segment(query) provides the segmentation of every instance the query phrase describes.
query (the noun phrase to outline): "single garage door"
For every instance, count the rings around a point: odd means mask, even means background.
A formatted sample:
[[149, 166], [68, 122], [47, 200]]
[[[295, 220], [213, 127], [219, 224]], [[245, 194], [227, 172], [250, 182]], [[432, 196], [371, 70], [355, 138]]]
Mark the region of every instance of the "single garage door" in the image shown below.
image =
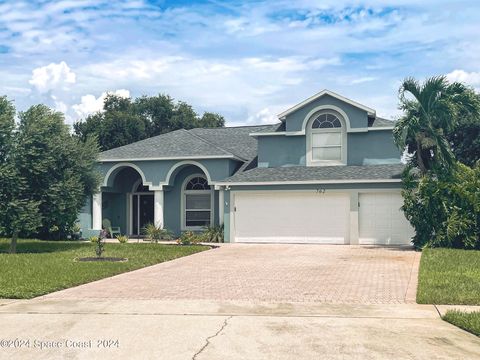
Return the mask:
[[386, 193], [371, 193], [359, 194], [359, 244], [399, 245], [410, 244], [410, 240], [414, 233], [413, 229], [401, 210], [400, 209], [403, 203], [402, 195], [398, 192], [394, 193], [384, 192]]
[[325, 243], [344, 244], [347, 238], [349, 211], [349, 194], [320, 194], [313, 192], [284, 192], [262, 193], [248, 192], [250, 193], [236, 192], [234, 196], [234, 226], [235, 242], [288, 243]]

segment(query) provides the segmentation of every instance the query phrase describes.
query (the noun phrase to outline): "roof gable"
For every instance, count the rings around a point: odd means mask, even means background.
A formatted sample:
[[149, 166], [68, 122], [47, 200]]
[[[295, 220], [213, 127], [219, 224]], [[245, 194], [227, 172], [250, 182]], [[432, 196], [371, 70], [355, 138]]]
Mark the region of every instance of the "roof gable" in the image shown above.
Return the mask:
[[310, 97], [294, 106], [279, 114], [278, 117], [283, 122], [287, 116], [293, 113], [314, 101], [324, 96], [328, 95], [353, 106], [366, 112], [367, 112], [368, 116], [375, 116], [375, 110], [345, 97], [329, 90], [325, 89]]

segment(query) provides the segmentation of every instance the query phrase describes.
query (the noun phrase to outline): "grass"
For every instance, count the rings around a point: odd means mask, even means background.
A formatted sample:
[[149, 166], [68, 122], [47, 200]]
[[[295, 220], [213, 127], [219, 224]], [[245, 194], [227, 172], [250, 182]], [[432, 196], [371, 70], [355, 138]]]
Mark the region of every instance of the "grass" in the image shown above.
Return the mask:
[[480, 337], [480, 312], [464, 312], [456, 310], [450, 310], [443, 316], [443, 320], [444, 320], [475, 335]]
[[170, 260], [208, 249], [207, 247], [197, 245], [193, 246], [183, 246], [152, 244], [105, 244], [105, 257], [123, 257], [128, 258], [128, 262], [75, 262], [74, 258], [95, 256], [94, 243], [58, 241], [18, 240], [17, 254], [7, 254], [9, 241], [5, 239], [0, 239], [0, 298], [15, 298], [22, 299], [31, 298], [96, 280]]
[[446, 249], [424, 249], [422, 253], [419, 274], [419, 282], [417, 292], [417, 302], [424, 304], [445, 304], [480, 305], [480, 251], [470, 250]]

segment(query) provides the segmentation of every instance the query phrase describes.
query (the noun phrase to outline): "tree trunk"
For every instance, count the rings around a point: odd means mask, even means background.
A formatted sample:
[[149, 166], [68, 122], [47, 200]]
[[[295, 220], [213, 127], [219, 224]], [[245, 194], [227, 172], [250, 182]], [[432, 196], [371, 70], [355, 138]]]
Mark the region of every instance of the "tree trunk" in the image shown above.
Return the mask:
[[422, 148], [420, 142], [417, 141], [417, 150], [416, 148], [417, 162], [418, 166], [422, 174], [422, 175], [426, 173], [426, 169], [422, 156]]
[[9, 251], [10, 254], [15, 254], [16, 252], [17, 241], [18, 235], [18, 231], [14, 231], [12, 235]]

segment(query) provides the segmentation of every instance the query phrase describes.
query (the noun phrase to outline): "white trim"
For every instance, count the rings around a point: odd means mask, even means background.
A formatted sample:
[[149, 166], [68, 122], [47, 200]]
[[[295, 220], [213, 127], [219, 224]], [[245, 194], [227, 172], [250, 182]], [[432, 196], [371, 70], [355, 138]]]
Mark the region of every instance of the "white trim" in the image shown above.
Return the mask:
[[325, 95], [331, 96], [360, 109], [366, 111], [370, 115], [375, 115], [375, 110], [366, 106], [356, 102], [343, 96], [326, 89], [325, 89], [310, 97], [294, 106], [279, 114], [278, 117], [281, 121], [288, 115], [294, 112], [308, 104]]
[[254, 137], [263, 136], [281, 136], [279, 135], [286, 136], [295, 136], [304, 135], [304, 132], [302, 131], [284, 131], [280, 132], [271, 132], [255, 133], [251, 133], [248, 135]]
[[391, 127], [369, 127], [368, 130], [371, 131], [376, 131], [387, 130], [391, 131], [395, 129], [394, 128], [393, 126]]
[[104, 178], [104, 180], [102, 186], [108, 186], [108, 180], [111, 174], [117, 169], [121, 167], [130, 167], [134, 169], [138, 172], [141, 177], [143, 185], [146, 186], [151, 186], [152, 184], [151, 182], [147, 182], [144, 174], [142, 170], [136, 165], [132, 163], [126, 162], [122, 162], [117, 164], [116, 164], [109, 169], [106, 174]]
[[[325, 184], [344, 184], [367, 183], [401, 183], [402, 179], [377, 179], [373, 180], [371, 179], [365, 180], [317, 180], [295, 181], [276, 181], [254, 182], [217, 182], [217, 185], [229, 186], [256, 185], [291, 185], [312, 184], [316, 184], [320, 185]], [[288, 190], [280, 190], [283, 191], [290, 191]]]
[[217, 183], [213, 182], [207, 169], [204, 165], [198, 162], [194, 161], [184, 161], [173, 164], [166, 176], [166, 178], [165, 182], [160, 182], [158, 186], [169, 185], [170, 179], [174, 171], [181, 166], [186, 165], [193, 165], [198, 167], [205, 173], [201, 175], [206, 177], [209, 185], [214, 185]]
[[224, 210], [225, 204], [224, 195], [224, 191], [225, 190], [221, 189], [219, 191], [219, 224], [220, 226], [224, 224]]
[[154, 225], [159, 227], [163, 229], [164, 227], [164, 194], [163, 190], [155, 190], [154, 193]]
[[108, 159], [99, 159], [98, 163], [109, 162], [116, 162], [120, 161], [125, 162], [138, 161], [142, 161], [165, 160], [177, 160], [198, 159], [196, 160], [205, 159], [226, 159], [224, 158], [231, 159], [241, 159], [234, 155], [220, 155], [216, 156], [212, 155], [213, 156], [192, 156], [170, 157], [160, 157], [138, 158], [128, 158], [112, 159], [106, 158]]
[[[214, 224], [214, 199], [215, 195], [214, 188], [208, 181], [208, 179], [205, 174], [196, 173], [186, 177], [182, 183], [181, 192], [181, 231], [196, 231], [203, 230], [205, 226], [186, 226], [186, 195], [191, 194], [210, 194], [210, 226]], [[189, 181], [196, 177], [201, 177], [206, 179], [211, 188], [210, 190], [184, 190]], [[200, 210], [198, 211], [205, 211], [207, 210]]]
[[[323, 166], [342, 165], [346, 165], [348, 153], [347, 148], [347, 138], [346, 129], [348, 122], [346, 119], [339, 116], [329, 109], [323, 109], [313, 114], [305, 125], [306, 137], [306, 166]], [[340, 147], [341, 153], [341, 157], [340, 161], [332, 160], [314, 160], [312, 153], [312, 138], [313, 134], [323, 134], [325, 133], [340, 133], [341, 137], [341, 142]], [[341, 124], [341, 128], [312, 129], [312, 122], [320, 116], [325, 114], [331, 114], [338, 118]]]
[[95, 193], [92, 197], [92, 229], [97, 230], [101, 230], [103, 225], [102, 223], [103, 219], [102, 214], [102, 192], [97, 192], [99, 193]]

